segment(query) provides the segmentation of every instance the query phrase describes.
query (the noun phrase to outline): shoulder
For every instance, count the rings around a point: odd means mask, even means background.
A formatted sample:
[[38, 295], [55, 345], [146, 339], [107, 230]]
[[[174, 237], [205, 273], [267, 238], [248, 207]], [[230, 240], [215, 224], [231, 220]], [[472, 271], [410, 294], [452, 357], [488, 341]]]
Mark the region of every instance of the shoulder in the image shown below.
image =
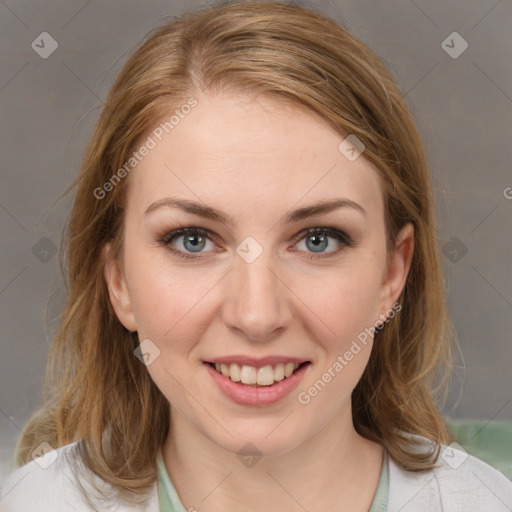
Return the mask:
[[[389, 459], [389, 493], [388, 512], [416, 512], [420, 510], [428, 510], [432, 512], [453, 512], [461, 510], [468, 512], [510, 512], [512, 508], [512, 482], [503, 474], [486, 463], [470, 455], [456, 445], [447, 446], [443, 445], [435, 468], [425, 472], [418, 472], [406, 471]], [[424, 446], [430, 443], [425, 439]]]
[[[2, 485], [0, 492], [0, 512], [89, 512], [97, 510], [85, 498], [79, 488], [73, 466], [77, 456], [77, 442], [50, 451], [13, 471]], [[134, 506], [115, 504], [105, 508], [105, 502], [97, 503], [97, 508], [102, 511], [131, 512], [140, 512], [142, 508]], [[80, 478], [80, 483], [87, 488], [93, 480], [101, 491], [103, 496], [109, 496], [109, 487], [107, 483], [87, 472], [90, 478], [87, 482]], [[148, 505], [143, 509], [149, 512], [158, 512], [159, 508], [156, 487]]]

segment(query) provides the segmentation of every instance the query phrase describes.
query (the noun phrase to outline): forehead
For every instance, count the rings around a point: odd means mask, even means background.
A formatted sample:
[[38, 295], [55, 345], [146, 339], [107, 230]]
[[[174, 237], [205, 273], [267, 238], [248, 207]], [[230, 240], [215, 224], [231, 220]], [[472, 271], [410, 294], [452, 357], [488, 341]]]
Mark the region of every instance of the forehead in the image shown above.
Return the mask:
[[383, 208], [382, 194], [376, 169], [363, 155], [352, 162], [337, 148], [344, 138], [315, 113], [268, 96], [225, 93], [213, 95], [203, 93], [196, 96], [197, 105], [174, 119], [175, 123], [165, 125], [172, 114], [166, 114], [155, 125], [155, 130], [150, 135], [155, 145], [131, 173], [128, 197], [132, 208], [143, 209], [153, 202], [168, 196], [176, 196], [204, 202], [223, 210], [233, 207], [237, 212], [250, 205], [256, 211], [264, 212], [270, 209], [286, 209], [295, 205], [300, 206], [319, 200], [345, 197], [363, 204], [371, 215], [378, 215]]

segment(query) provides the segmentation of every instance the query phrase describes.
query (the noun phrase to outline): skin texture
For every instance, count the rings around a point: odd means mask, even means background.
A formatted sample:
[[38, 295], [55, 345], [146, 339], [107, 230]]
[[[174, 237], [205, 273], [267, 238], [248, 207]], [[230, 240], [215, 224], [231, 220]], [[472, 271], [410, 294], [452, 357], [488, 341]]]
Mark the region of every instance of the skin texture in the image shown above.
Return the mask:
[[[253, 96], [225, 93], [196, 95], [199, 104], [132, 170], [128, 192], [123, 253], [119, 259], [107, 258], [105, 276], [114, 310], [125, 327], [158, 346], [161, 354], [147, 368], [153, 380], [171, 404], [171, 427], [163, 449], [165, 465], [185, 507], [204, 511], [236, 510], [339, 511], [368, 511], [382, 470], [382, 447], [359, 436], [353, 428], [350, 397], [368, 361], [373, 339], [306, 406], [297, 401], [297, 393], [309, 389], [366, 328], [376, 325], [396, 302], [404, 285], [414, 249], [412, 224], [402, 230], [388, 268], [386, 264], [383, 198], [376, 170], [363, 155], [351, 162], [337, 148], [343, 138], [314, 114], [261, 95]], [[221, 393], [201, 362], [233, 354], [300, 357], [312, 362], [298, 388], [279, 402], [263, 407], [236, 405]], [[165, 206], [144, 214], [149, 205], [169, 196], [209, 205], [234, 218], [235, 226]], [[278, 222], [288, 212], [317, 202], [344, 197], [363, 206], [366, 216], [350, 206], [291, 223]], [[169, 246], [198, 259], [181, 259], [159, 240], [167, 233], [182, 226], [203, 228], [216, 235], [197, 253], [178, 235]], [[351, 248], [329, 236], [317, 253], [310, 237], [301, 231], [320, 226], [331, 226], [349, 235], [354, 243]], [[264, 252], [249, 264], [235, 250], [250, 235]], [[236, 453], [250, 441], [263, 455], [253, 466], [246, 466]]]

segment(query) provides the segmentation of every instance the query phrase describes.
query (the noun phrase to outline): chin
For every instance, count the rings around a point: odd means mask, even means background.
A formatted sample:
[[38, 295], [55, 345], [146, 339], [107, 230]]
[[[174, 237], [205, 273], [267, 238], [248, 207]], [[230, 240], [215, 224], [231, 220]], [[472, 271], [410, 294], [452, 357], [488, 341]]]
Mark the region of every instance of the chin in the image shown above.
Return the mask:
[[224, 449], [240, 457], [252, 456], [257, 457], [274, 457], [283, 455], [292, 450], [303, 441], [304, 433], [300, 434], [296, 432], [287, 429], [276, 427], [282, 419], [278, 421], [272, 421], [272, 427], [268, 428], [269, 422], [265, 422], [265, 426], [257, 428], [254, 425], [254, 420], [250, 420], [252, 426], [240, 425], [237, 428], [226, 426], [226, 428], [233, 436], [232, 438], [224, 432], [221, 438], [211, 438], [212, 441]]

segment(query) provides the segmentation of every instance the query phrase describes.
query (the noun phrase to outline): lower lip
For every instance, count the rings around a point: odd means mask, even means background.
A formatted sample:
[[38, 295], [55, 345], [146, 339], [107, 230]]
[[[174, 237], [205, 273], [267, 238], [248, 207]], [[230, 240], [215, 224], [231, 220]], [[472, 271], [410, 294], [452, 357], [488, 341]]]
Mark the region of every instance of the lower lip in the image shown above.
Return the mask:
[[242, 405], [259, 406], [266, 406], [277, 402], [292, 392], [299, 384], [311, 364], [306, 364], [297, 369], [291, 376], [277, 382], [270, 386], [255, 386], [238, 383], [225, 376], [218, 372], [207, 363], [203, 363], [210, 375], [224, 394], [234, 402]]

